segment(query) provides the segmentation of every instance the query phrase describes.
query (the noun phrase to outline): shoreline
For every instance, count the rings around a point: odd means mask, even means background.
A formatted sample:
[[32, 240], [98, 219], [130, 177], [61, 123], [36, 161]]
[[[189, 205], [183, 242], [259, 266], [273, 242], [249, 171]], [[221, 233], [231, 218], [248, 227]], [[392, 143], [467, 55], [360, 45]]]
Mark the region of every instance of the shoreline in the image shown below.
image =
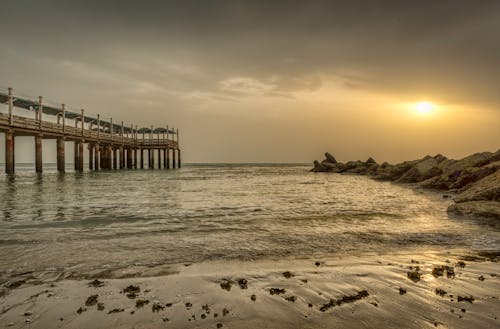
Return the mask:
[[[433, 327], [471, 328], [497, 326], [500, 307], [500, 279], [498, 275], [498, 253], [480, 255], [464, 249], [444, 250], [427, 249], [410, 252], [315, 258], [247, 261], [213, 261], [180, 266], [178, 272], [163, 276], [88, 280], [58, 280], [35, 285], [11, 282], [12, 289], [0, 299], [0, 323], [9, 328], [23, 328], [28, 323], [31, 328], [195, 328], [200, 326], [211, 328], [318, 328], [336, 326], [345, 328], [398, 327], [412, 328]], [[418, 273], [418, 281], [413, 278], [411, 273]], [[452, 276], [445, 273], [449, 270], [453, 272]]]

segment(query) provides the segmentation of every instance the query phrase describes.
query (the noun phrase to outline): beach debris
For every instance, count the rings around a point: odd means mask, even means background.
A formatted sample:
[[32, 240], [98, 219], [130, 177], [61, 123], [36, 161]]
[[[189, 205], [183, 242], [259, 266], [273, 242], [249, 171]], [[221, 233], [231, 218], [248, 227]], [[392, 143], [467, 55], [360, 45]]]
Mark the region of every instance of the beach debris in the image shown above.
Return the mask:
[[458, 302], [465, 301], [471, 303], [475, 300], [473, 296], [458, 296], [457, 299]]
[[149, 300], [143, 299], [140, 299], [136, 300], [136, 308], [141, 308], [145, 305], [149, 304]]
[[283, 271], [283, 276], [288, 279], [294, 276], [290, 271], [285, 271], [284, 273]]
[[140, 288], [139, 286], [129, 285], [129, 286], [123, 289], [122, 292], [123, 293], [138, 293], [140, 292]]
[[192, 303], [188, 302], [186, 302], [185, 305], [186, 308], [189, 309], [192, 307]]
[[465, 262], [461, 261], [458, 261], [456, 264], [457, 267], [464, 268], [466, 266]]
[[285, 297], [285, 301], [286, 300], [290, 302], [295, 302], [296, 300], [296, 296], [292, 296], [288, 297]]
[[165, 308], [162, 304], [157, 302], [152, 305], [152, 312], [159, 312], [165, 309]]
[[407, 273], [407, 277], [414, 282], [416, 282], [420, 281], [421, 277], [421, 273], [416, 270], [414, 271], [408, 271]]
[[447, 292], [444, 290], [440, 288], [436, 288], [435, 290], [435, 294], [436, 294], [442, 297], [446, 295]]
[[407, 292], [408, 291], [404, 288], [400, 287], [399, 290], [399, 294], [402, 295], [406, 294]]
[[105, 308], [104, 303], [100, 302], [97, 304], [97, 307], [98, 311], [103, 311]]
[[445, 272], [447, 276], [448, 277], [455, 277], [454, 268], [446, 265], [441, 265], [443, 266], [434, 267], [432, 271], [432, 275], [435, 277], [439, 277], [444, 275]]
[[93, 279], [95, 280], [88, 282], [88, 286], [91, 287], [95, 287], [95, 288], [104, 286], [105, 284], [104, 282], [97, 279]]
[[479, 276], [478, 280], [483, 281], [485, 280], [484, 276], [482, 275], [480, 276]]
[[248, 281], [245, 279], [243, 278], [238, 280], [238, 284], [241, 290], [242, 289], [247, 289], [248, 287], [247, 288]]
[[223, 326], [223, 324], [221, 323], [217, 323], [216, 326], [218, 328], [222, 328]]
[[224, 281], [220, 283], [221, 288], [225, 290], [230, 291], [233, 283], [231, 280], [224, 280]]
[[76, 314], [80, 314], [86, 311], [88, 309], [80, 307], [76, 312], [78, 313]]
[[254, 294], [252, 294], [250, 298], [252, 301], [256, 301], [256, 295]]
[[271, 295], [276, 295], [283, 294], [287, 291], [285, 289], [277, 288], [271, 288], [269, 291]]
[[222, 314], [223, 312], [223, 315], [224, 317], [230, 313], [228, 309], [226, 308], [224, 308]]
[[374, 302], [371, 302], [369, 303], [376, 307], [378, 307], [378, 303]]
[[345, 303], [351, 303], [367, 297], [369, 296], [369, 292], [366, 290], [362, 290], [357, 293], [358, 294], [350, 295], [345, 295], [340, 299], [336, 300], [334, 299], [330, 299], [329, 303], [323, 304], [320, 308], [320, 312], [324, 312], [330, 308], [336, 306], [340, 306]]
[[97, 304], [98, 300], [98, 295], [96, 294], [94, 295], [90, 295], [87, 299], [85, 303], [85, 306], [92, 306]]
[[111, 310], [107, 313], [110, 314], [119, 313], [124, 312], [124, 309], [122, 308], [116, 308]]

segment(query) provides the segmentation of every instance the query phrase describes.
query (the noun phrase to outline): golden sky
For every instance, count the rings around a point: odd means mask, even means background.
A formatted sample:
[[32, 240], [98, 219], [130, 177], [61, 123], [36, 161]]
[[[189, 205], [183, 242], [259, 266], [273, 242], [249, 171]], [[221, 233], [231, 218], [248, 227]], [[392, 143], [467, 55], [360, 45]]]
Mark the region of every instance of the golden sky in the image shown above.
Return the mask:
[[[3, 32], [0, 47], [0, 88], [11, 86], [21, 93], [35, 97], [41, 94], [56, 104], [63, 102], [76, 109], [140, 125], [172, 126], [180, 128], [184, 160], [188, 162], [308, 162], [329, 151], [342, 160], [374, 158], [380, 161], [398, 161], [439, 153], [452, 157], [460, 157], [478, 151], [496, 151], [500, 146], [500, 1], [478, 1], [131, 1], [15, 1], [2, 5], [0, 27]], [[28, 139], [17, 144], [31, 147]], [[28, 158], [32, 155], [19, 153], [15, 156]]]

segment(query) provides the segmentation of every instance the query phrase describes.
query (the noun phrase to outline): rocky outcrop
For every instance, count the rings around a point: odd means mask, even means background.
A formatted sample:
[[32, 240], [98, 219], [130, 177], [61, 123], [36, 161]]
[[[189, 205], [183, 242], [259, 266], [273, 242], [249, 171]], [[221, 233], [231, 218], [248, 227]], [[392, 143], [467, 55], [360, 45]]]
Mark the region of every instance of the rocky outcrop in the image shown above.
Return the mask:
[[454, 199], [455, 203], [448, 208], [449, 212], [462, 215], [500, 218], [500, 150], [494, 153], [488, 152], [476, 153], [459, 160], [449, 159], [442, 155], [428, 156], [418, 160], [408, 161], [393, 165], [385, 162], [380, 165], [371, 157], [365, 161], [351, 161], [344, 163], [338, 162], [329, 152], [325, 153], [325, 158], [322, 162], [314, 161], [314, 168], [310, 171], [319, 172], [348, 173], [352, 174], [367, 175], [378, 180], [394, 181], [400, 183], [411, 183], [421, 187], [457, 193]]

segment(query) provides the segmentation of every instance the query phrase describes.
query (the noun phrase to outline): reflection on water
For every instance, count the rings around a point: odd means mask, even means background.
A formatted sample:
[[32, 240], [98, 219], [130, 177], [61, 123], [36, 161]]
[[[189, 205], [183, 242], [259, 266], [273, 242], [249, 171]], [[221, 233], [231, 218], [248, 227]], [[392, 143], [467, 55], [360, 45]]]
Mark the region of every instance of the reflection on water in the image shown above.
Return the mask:
[[441, 196], [414, 190], [392, 184], [373, 181], [365, 177], [309, 173], [306, 166], [207, 165], [186, 167], [180, 170], [129, 170], [58, 174], [53, 167], [48, 167], [43, 175], [34, 174], [32, 168], [18, 166], [16, 176], [0, 175], [0, 268], [5, 271], [56, 269], [86, 272], [95, 269], [202, 261], [208, 259], [255, 258], [386, 251], [424, 246], [498, 249], [499, 227], [481, 225], [477, 222], [448, 217], [445, 210], [449, 201], [442, 200]]

